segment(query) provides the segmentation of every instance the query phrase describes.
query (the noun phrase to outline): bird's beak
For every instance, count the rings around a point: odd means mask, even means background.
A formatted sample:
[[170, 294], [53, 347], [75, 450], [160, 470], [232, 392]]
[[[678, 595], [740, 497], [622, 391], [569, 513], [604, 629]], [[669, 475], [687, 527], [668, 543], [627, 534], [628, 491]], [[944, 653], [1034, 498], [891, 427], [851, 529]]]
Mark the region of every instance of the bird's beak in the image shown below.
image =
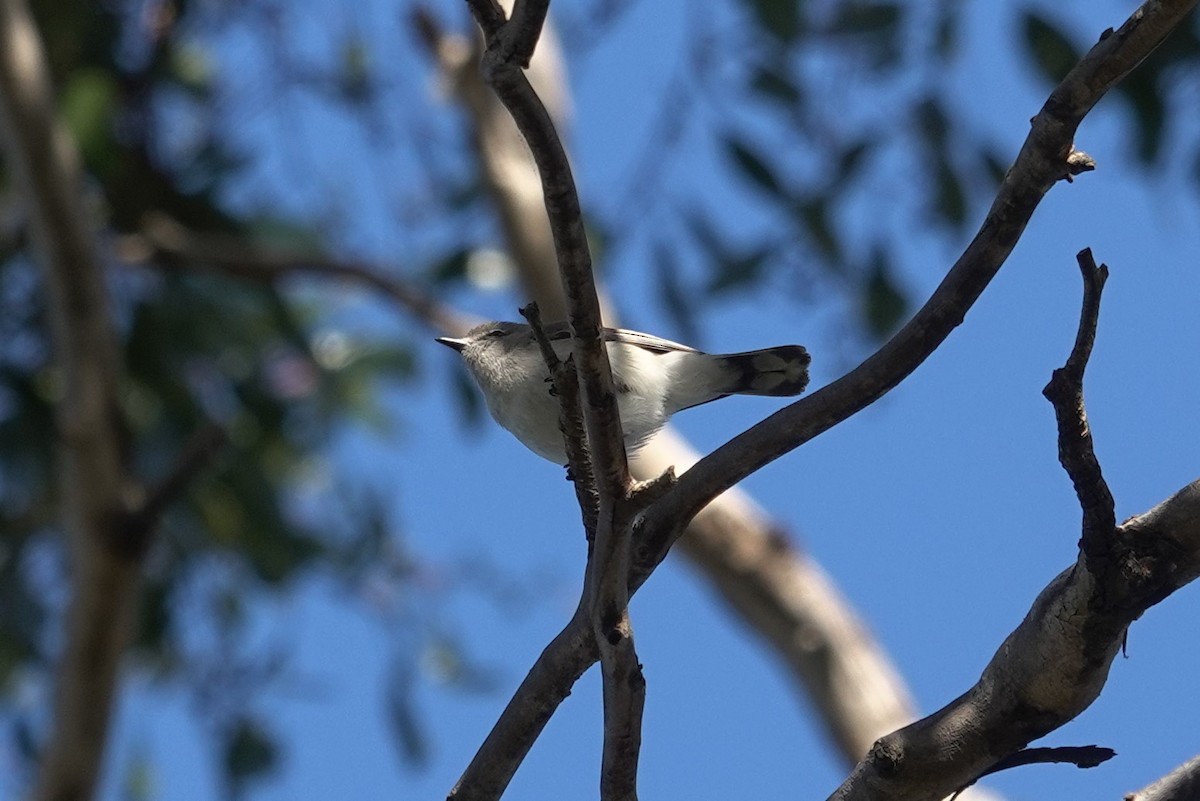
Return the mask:
[[456, 351], [461, 352], [467, 344], [465, 339], [446, 337], [437, 337], [436, 341], [453, 349]]

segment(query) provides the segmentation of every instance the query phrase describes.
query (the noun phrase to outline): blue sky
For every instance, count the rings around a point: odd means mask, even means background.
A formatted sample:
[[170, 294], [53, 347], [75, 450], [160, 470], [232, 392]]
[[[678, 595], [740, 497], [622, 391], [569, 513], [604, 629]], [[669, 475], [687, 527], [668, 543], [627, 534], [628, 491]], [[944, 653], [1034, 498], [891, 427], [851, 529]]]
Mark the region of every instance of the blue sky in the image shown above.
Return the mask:
[[[1097, 158], [1100, 170], [1051, 191], [1007, 265], [952, 337], [917, 372], [878, 404], [749, 478], [743, 485], [836, 580], [898, 664], [926, 713], [967, 689], [1046, 583], [1074, 560], [1081, 513], [1057, 461], [1053, 415], [1040, 390], [1071, 349], [1082, 292], [1074, 254], [1086, 245], [1112, 267], [1085, 392], [1099, 455], [1122, 519], [1147, 509], [1200, 475], [1198, 348], [1200, 344], [1200, 208], [1180, 177], [1165, 173], [1152, 183], [1124, 164], [1129, 136], [1120, 106], [1110, 98], [1083, 124], [1077, 144]], [[497, 678], [491, 692], [467, 693], [424, 681], [416, 698], [433, 753], [426, 769], [405, 768], [396, 757], [381, 699], [390, 655], [422, 641], [389, 620], [366, 616], [328, 581], [313, 578], [286, 602], [267, 602], [256, 617], [256, 637], [293, 643], [288, 677], [262, 703], [287, 746], [281, 777], [255, 793], [255, 798], [438, 798], [450, 788], [531, 662], [572, 612], [585, 556], [573, 495], [559, 468], [536, 458], [495, 425], [469, 430], [445, 397], [454, 355], [429, 341], [422, 354], [424, 383], [385, 394], [399, 434], [389, 441], [356, 429], [339, 436], [332, 458], [345, 474], [387, 491], [399, 534], [430, 569], [420, 591], [402, 605], [412, 616], [430, 615]], [[631, 610], [648, 689], [640, 786], [644, 798], [825, 797], [845, 776], [784, 671], [681, 561], [673, 558], [641, 590]], [[1200, 751], [1200, 697], [1180, 687], [1200, 658], [1194, 623], [1199, 595], [1189, 586], [1149, 612], [1130, 632], [1128, 658], [1117, 658], [1101, 700], [1043, 744], [1111, 746], [1120, 756], [1098, 769], [1032, 766], [988, 780], [1010, 798], [1113, 797], [1140, 787]], [[674, 64], [688, 5], [638, 2], [574, 78], [574, 150], [584, 202], [618, 193]], [[974, 4], [959, 71], [947, 76], [962, 111], [1012, 158], [1047, 91], [1009, 50], [1018, 37], [996, 5]], [[120, 768], [133, 754], [149, 754], [160, 799], [213, 799], [213, 758], [183, 698], [135, 683], [123, 697], [104, 798], [120, 799]], [[832, 380], [867, 353], [860, 340], [849, 339], [838, 303], [804, 307], [774, 288], [724, 302], [702, 320], [707, 347], [723, 351], [800, 341], [814, 353], [814, 388]], [[506, 799], [595, 798], [602, 728], [598, 674], [589, 672], [557, 714], [515, 779]], [[385, 260], [416, 239], [372, 203], [405, 181], [405, 153], [388, 165], [354, 164], [354, 140], [330, 171], [346, 170], [336, 191], [363, 210], [346, 237], [359, 251]], [[697, 176], [718, 175], [716, 156], [693, 135], [684, 139], [664, 181], [710, 193], [734, 226], [763, 224], [753, 194]], [[910, 219], [891, 217], [889, 224], [911, 226], [898, 258], [912, 298], [926, 298], [961, 247]], [[681, 414], [677, 426], [704, 452], [779, 407], [774, 399], [732, 399]], [[606, 270], [625, 319], [675, 337], [654, 301], [653, 275], [631, 245]], [[504, 609], [480, 593], [454, 588], [452, 566], [479, 555], [536, 585], [537, 603]], [[1075, 2], [1059, 14], [1087, 39], [1124, 18], [1132, 4]], [[278, 155], [262, 167], [263, 183], [291, 190], [298, 206], [322, 184]], [[384, 307], [350, 296], [346, 318], [363, 309], [377, 333], [425, 338], [424, 332]], [[524, 298], [501, 291], [456, 296], [465, 308], [485, 316], [512, 318]], [[306, 122], [317, 139], [344, 135], [328, 116], [315, 112]], [[225, 42], [226, 71], [242, 58], [236, 42]], [[392, 169], [381, 191], [369, 174]]]

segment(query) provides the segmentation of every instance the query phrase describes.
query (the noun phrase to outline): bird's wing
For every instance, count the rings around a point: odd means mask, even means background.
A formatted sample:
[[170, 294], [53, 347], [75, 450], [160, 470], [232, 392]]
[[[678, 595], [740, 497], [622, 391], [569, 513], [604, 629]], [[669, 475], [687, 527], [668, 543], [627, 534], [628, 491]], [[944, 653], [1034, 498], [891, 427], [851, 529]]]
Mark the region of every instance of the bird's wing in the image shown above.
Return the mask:
[[[604, 341], [633, 345], [655, 353], [683, 352], [698, 353], [699, 351], [688, 346], [644, 333], [630, 330], [608, 328], [602, 328]], [[544, 326], [544, 331], [551, 342], [570, 340], [571, 332], [569, 325], [566, 321], [558, 321]]]
[[696, 349], [682, 344], [640, 332], [623, 329], [603, 328], [603, 334], [605, 341], [612, 341], [636, 346], [657, 353], [682, 352], [699, 353]]

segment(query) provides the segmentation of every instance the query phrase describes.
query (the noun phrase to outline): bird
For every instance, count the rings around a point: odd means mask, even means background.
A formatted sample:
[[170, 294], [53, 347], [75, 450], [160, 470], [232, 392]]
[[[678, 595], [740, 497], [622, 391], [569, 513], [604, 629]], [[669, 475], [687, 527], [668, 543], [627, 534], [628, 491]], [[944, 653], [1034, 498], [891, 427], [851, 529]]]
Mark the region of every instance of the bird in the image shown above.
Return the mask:
[[[731, 395], [794, 396], [806, 389], [811, 358], [804, 346], [787, 345], [731, 354], [709, 354], [688, 346], [633, 330], [602, 328], [602, 337], [608, 353], [626, 449], [632, 454], [666, 423], [674, 413]], [[549, 372], [531, 327], [524, 323], [493, 321], [477, 325], [461, 337], [437, 337], [436, 341], [458, 352], [483, 395], [491, 416], [535, 454], [559, 464], [566, 464], [565, 446], [559, 427], [559, 401], [552, 393]], [[565, 320], [542, 327], [558, 358], [565, 359], [572, 353], [571, 328]]]

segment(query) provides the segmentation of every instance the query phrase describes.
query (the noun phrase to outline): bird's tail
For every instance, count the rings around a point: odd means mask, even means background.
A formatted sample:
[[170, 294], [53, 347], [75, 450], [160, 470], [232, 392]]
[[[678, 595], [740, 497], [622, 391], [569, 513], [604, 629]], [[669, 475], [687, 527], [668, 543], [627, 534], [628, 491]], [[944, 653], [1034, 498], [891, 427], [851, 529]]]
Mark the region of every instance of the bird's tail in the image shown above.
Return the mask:
[[741, 353], [723, 355], [721, 366], [729, 381], [724, 393], [781, 397], [801, 394], [809, 382], [808, 368], [812, 359], [804, 347], [797, 345], [786, 345]]

